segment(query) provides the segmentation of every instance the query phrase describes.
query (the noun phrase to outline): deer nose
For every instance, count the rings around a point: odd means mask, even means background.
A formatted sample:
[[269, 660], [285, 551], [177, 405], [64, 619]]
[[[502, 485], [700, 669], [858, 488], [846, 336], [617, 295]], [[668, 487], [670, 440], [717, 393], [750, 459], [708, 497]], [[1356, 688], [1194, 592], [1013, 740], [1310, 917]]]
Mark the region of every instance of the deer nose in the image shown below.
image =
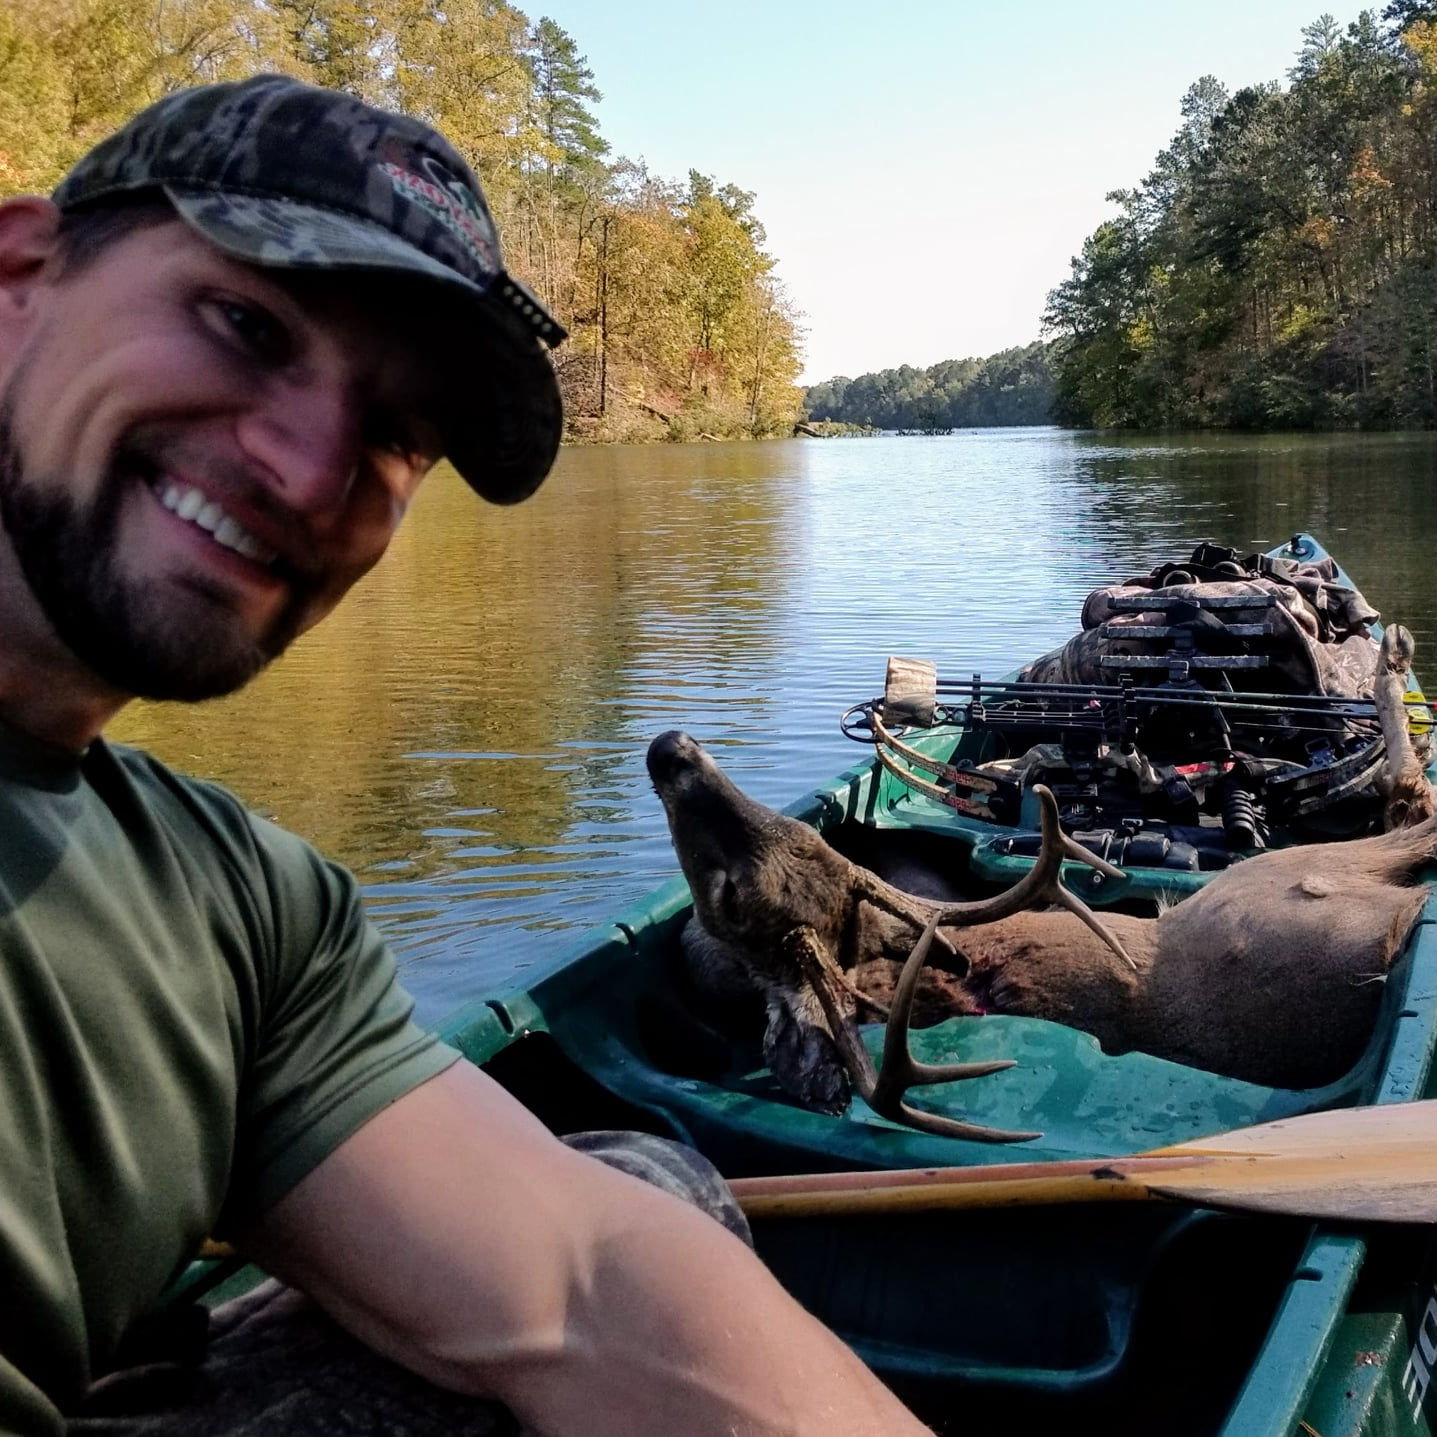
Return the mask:
[[646, 764], [651, 780], [657, 784], [672, 780], [676, 772], [692, 761], [692, 755], [697, 746], [694, 740], [682, 730], [669, 730], [660, 734], [653, 739], [647, 751]]

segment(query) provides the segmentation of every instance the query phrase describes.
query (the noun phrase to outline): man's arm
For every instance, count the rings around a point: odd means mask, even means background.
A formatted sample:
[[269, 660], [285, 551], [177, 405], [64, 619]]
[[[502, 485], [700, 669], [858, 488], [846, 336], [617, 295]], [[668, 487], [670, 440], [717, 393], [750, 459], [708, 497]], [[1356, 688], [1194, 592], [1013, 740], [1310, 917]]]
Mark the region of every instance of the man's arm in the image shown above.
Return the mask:
[[361, 1340], [444, 1387], [500, 1400], [544, 1437], [675, 1437], [801, 1437], [900, 1437], [925, 1431], [839, 1341], [798, 1306], [743, 1244], [698, 1209], [561, 1144], [486, 1074], [462, 1061], [414, 1090], [369, 1121], [239, 1237], [246, 1251], [277, 1275], [306, 1291]]

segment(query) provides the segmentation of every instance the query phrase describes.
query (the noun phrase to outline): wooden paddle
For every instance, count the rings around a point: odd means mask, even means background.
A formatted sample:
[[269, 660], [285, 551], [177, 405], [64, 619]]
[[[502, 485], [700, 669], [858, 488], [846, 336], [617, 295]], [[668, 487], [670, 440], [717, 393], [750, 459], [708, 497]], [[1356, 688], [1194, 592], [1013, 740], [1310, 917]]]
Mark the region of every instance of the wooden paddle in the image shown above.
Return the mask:
[[1200, 1206], [1366, 1222], [1428, 1223], [1437, 1221], [1437, 1100], [1309, 1113], [1129, 1157], [738, 1179], [729, 1184], [749, 1217], [795, 1217], [826, 1214], [886, 1213], [1115, 1200], [1171, 1200]]

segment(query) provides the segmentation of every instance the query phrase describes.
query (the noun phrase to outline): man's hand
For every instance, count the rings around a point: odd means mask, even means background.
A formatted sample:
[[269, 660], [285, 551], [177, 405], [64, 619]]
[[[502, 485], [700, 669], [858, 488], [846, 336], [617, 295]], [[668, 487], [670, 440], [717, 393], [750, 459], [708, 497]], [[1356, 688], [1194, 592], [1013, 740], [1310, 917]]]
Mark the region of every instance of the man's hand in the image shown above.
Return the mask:
[[269, 1270], [307, 1292], [359, 1339], [446, 1388], [500, 1400], [545, 1437], [706, 1437], [799, 1437], [900, 1437], [925, 1431], [840, 1342], [796, 1305], [744, 1245], [698, 1209], [564, 1146], [483, 1072], [461, 1061], [379, 1113], [240, 1237], [244, 1248]]

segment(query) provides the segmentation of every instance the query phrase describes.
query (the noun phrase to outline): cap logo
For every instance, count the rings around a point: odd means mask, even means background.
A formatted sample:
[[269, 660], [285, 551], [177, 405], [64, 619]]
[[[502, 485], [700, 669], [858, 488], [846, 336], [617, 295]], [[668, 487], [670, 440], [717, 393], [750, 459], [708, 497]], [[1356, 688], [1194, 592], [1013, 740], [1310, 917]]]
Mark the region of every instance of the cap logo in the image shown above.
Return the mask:
[[468, 188], [428, 157], [424, 157], [425, 167], [445, 178], [445, 183], [438, 183], [392, 162], [383, 162], [380, 167], [401, 196], [418, 205], [477, 254], [484, 268], [492, 272], [500, 268], [487, 229], [476, 203]]

